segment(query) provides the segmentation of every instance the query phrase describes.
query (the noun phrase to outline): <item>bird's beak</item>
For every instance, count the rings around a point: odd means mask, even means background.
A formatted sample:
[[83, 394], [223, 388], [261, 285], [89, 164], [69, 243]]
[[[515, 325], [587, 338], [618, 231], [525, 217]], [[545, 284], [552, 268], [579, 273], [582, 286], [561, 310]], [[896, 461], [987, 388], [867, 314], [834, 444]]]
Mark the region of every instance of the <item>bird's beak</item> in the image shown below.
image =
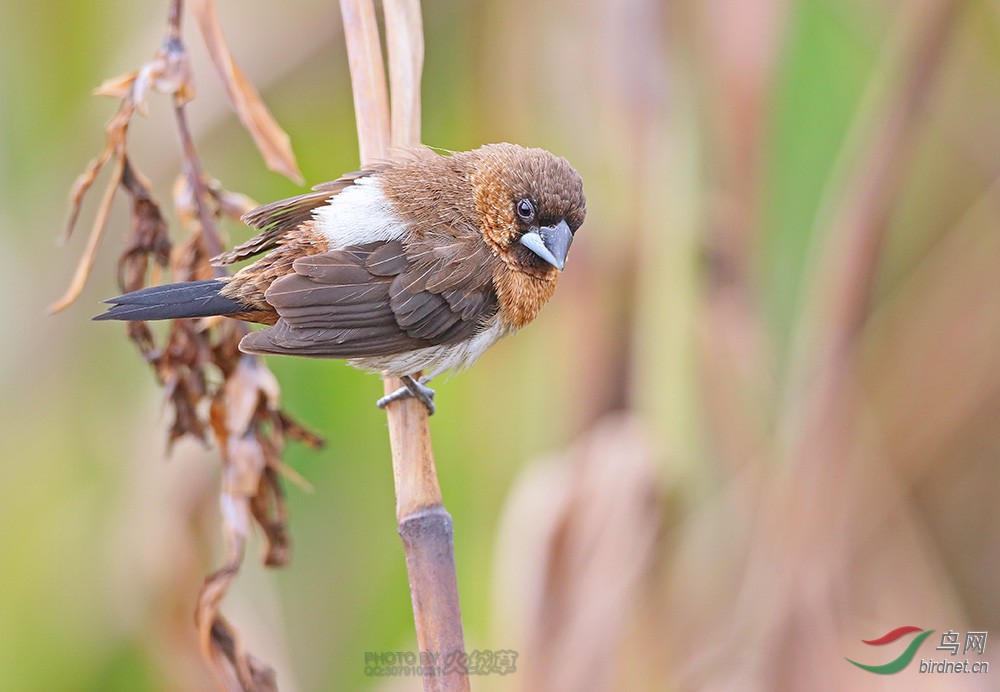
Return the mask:
[[520, 243], [526, 247], [539, 257], [558, 269], [563, 270], [570, 246], [574, 236], [564, 219], [557, 224], [553, 226], [544, 226], [535, 231], [529, 231], [521, 236]]

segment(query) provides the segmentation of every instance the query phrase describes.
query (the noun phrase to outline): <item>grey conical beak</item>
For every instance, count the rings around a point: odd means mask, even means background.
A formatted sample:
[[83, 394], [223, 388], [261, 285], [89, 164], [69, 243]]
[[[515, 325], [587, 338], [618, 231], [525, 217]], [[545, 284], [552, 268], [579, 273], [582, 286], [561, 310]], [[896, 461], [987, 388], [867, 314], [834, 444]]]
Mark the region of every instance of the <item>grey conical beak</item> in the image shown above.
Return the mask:
[[537, 231], [530, 231], [521, 235], [520, 242], [539, 257], [560, 270], [564, 268], [567, 255], [573, 239], [573, 235], [565, 220], [561, 220], [557, 225], [540, 227]]

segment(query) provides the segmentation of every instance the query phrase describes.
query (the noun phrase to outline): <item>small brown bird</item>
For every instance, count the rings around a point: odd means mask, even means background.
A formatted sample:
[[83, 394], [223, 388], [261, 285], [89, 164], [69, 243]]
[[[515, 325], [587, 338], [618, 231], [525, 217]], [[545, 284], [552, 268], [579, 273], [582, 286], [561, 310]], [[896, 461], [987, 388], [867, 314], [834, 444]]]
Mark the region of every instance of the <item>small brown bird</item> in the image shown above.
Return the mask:
[[[406, 386], [377, 402], [383, 407], [396, 398], [417, 396], [433, 414], [433, 391], [423, 384], [442, 372], [464, 370], [498, 340], [530, 323], [553, 293], [575, 233], [586, 214], [581, 178], [566, 160], [543, 150], [502, 143], [444, 156], [424, 147], [408, 150], [395, 159], [314, 187], [314, 192], [258, 207], [242, 218], [261, 233], [214, 260], [222, 266], [265, 252], [264, 256], [227, 278], [151, 287], [106, 301], [115, 305], [94, 319], [145, 320], [224, 316], [272, 326], [243, 336], [239, 349], [247, 353], [345, 358], [352, 366], [402, 378]], [[421, 381], [411, 376], [423, 370]]]

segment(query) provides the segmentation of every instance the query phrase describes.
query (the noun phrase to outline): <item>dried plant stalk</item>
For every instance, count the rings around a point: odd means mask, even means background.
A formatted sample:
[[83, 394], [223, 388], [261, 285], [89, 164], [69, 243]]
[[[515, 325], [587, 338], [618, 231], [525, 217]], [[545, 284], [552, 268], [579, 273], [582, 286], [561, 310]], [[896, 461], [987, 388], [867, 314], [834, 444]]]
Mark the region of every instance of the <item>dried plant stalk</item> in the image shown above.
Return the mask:
[[[464, 657], [464, 643], [454, 558], [452, 520], [443, 506], [433, 458], [427, 411], [421, 403], [411, 398], [395, 402], [387, 408], [397, 504], [397, 521], [406, 556], [419, 651], [433, 653], [445, 661]], [[392, 91], [392, 127], [391, 131], [382, 57], [373, 0], [340, 0], [350, 64], [362, 163], [389, 156], [389, 145], [400, 147], [419, 145], [420, 117], [420, 77], [424, 55], [419, 0], [396, 0], [384, 4]], [[446, 674], [434, 675], [431, 670], [424, 674], [424, 690], [469, 690], [469, 681], [463, 665], [449, 666]], [[402, 385], [392, 377], [384, 382], [387, 394]]]
[[420, 141], [420, 95], [421, 75], [424, 53], [421, 13], [419, 0], [396, 0], [385, 4], [385, 26], [392, 94], [391, 103], [391, 141], [394, 146], [418, 145]]
[[342, 0], [341, 6], [352, 85], [361, 160], [362, 164], [387, 156], [390, 139], [388, 97], [376, 16], [373, 2]]

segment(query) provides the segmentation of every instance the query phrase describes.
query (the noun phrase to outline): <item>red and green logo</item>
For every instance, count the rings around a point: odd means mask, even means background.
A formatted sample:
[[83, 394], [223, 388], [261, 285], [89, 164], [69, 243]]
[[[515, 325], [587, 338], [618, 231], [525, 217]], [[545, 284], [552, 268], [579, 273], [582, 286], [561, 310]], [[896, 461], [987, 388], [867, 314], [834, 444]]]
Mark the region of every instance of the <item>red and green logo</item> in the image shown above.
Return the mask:
[[866, 665], [846, 658], [852, 664], [862, 669], [876, 674], [885, 675], [898, 673], [909, 665], [923, 641], [932, 634], [934, 630], [926, 630], [913, 626], [901, 626], [876, 639], [861, 641], [867, 645], [880, 646], [894, 642], [907, 635], [915, 632], [919, 632], [901, 654], [890, 662], [880, 665]]

